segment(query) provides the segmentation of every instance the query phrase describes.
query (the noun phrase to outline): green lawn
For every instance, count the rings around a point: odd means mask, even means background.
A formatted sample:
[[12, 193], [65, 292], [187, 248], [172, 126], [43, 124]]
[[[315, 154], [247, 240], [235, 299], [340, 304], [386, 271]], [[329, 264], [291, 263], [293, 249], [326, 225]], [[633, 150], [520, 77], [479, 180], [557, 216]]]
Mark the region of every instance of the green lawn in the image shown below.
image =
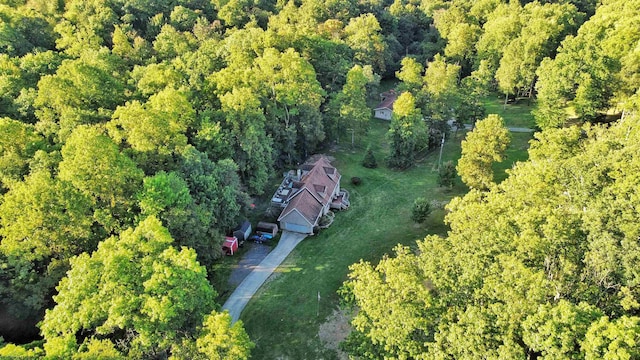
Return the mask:
[[528, 99], [522, 99], [515, 103], [508, 104], [504, 108], [504, 97], [495, 94], [491, 94], [481, 99], [486, 111], [486, 114], [497, 114], [504, 118], [507, 126], [516, 127], [535, 128], [535, 121], [531, 112], [535, 107], [534, 100], [532, 100], [530, 104]]
[[530, 133], [511, 133], [511, 142], [509, 147], [506, 149], [505, 160], [499, 163], [494, 163], [492, 168], [494, 172], [494, 180], [498, 183], [507, 178], [506, 170], [510, 169], [515, 162], [527, 160], [528, 156], [527, 151], [529, 147], [529, 142], [534, 136]]
[[[336, 158], [334, 164], [342, 174], [342, 185], [351, 192], [351, 209], [337, 213], [334, 224], [316, 236], [305, 239], [282, 264], [279, 271], [258, 293], [245, 309], [242, 317], [251, 338], [258, 345], [252, 354], [254, 359], [273, 359], [280, 358], [301, 359], [334, 358], [335, 354], [323, 347], [318, 338], [318, 327], [338, 305], [339, 299], [336, 292], [346, 278], [348, 266], [362, 259], [375, 262], [397, 244], [414, 245], [415, 241], [430, 233], [444, 234], [447, 228], [443, 223], [444, 210], [435, 211], [424, 225], [416, 225], [409, 219], [413, 200], [419, 195], [443, 202], [467, 190], [459, 181], [452, 191], [445, 191], [436, 186], [438, 153], [434, 152], [421, 161], [420, 165], [408, 171], [399, 172], [391, 170], [382, 165], [386, 146], [383, 140], [389, 123], [376, 120], [368, 137], [380, 166], [376, 169], [366, 169], [360, 165], [366, 144], [355, 150], [347, 148], [326, 154]], [[443, 161], [459, 158], [459, 143], [462, 133], [456, 139], [452, 139], [445, 146]], [[362, 178], [362, 184], [357, 187], [352, 186], [349, 179], [354, 176]], [[318, 310], [318, 292], [321, 297]]]

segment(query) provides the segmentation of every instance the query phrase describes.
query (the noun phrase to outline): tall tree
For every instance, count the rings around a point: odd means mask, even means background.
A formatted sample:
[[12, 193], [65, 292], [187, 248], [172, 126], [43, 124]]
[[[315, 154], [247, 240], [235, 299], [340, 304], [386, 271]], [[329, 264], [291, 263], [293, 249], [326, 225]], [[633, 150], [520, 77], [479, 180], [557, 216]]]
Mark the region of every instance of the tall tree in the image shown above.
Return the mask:
[[134, 151], [134, 157], [142, 168], [150, 174], [162, 168], [170, 168], [173, 156], [180, 153], [187, 144], [186, 131], [195, 124], [195, 112], [184, 93], [171, 88], [166, 88], [150, 97], [148, 102], [144, 104], [134, 101], [123, 106], [118, 107], [114, 113], [113, 118], [106, 126], [110, 135], [116, 143], [126, 142]]
[[360, 136], [366, 134], [369, 128], [369, 121], [371, 117], [371, 110], [366, 102], [367, 98], [367, 92], [366, 85], [371, 81], [366, 76], [363, 68], [356, 64], [347, 74], [346, 82], [339, 97], [340, 105], [340, 115], [342, 126], [339, 126], [344, 130], [349, 127]]
[[36, 151], [40, 149], [44, 148], [44, 140], [40, 135], [36, 133], [33, 126], [8, 118], [0, 118], [0, 184], [6, 188], [16, 181], [20, 181], [28, 173], [30, 160], [34, 157]]
[[55, 139], [59, 142], [63, 142], [77, 125], [102, 123], [108, 121], [113, 110], [123, 102], [125, 85], [122, 76], [122, 64], [120, 59], [110, 54], [106, 49], [91, 53], [87, 52], [81, 58], [72, 60], [65, 60], [54, 75], [43, 76], [38, 83], [38, 94], [35, 100], [36, 112], [39, 122], [36, 126], [42, 133]]
[[506, 149], [510, 141], [510, 137], [509, 130], [505, 127], [503, 119], [499, 115], [491, 114], [484, 119], [477, 122], [472, 132], [468, 133], [466, 139], [462, 143], [462, 155], [456, 168], [463, 181], [471, 188], [486, 190], [491, 188], [493, 184], [493, 177], [492, 164], [503, 160]]
[[[215, 292], [206, 280], [206, 270], [197, 263], [195, 251], [187, 248], [177, 249], [172, 246], [173, 240], [167, 231], [155, 217], [148, 217], [135, 228], [124, 231], [117, 237], [112, 237], [102, 242], [96, 251], [89, 255], [85, 253], [72, 259], [70, 271], [57, 287], [58, 293], [54, 298], [57, 304], [52, 310], [48, 310], [41, 326], [45, 341], [44, 347], [48, 357], [69, 357], [79, 351], [79, 346], [95, 339], [105, 339], [122, 354], [131, 357], [158, 356], [165, 353], [186, 334], [193, 333], [206, 314], [210, 313], [214, 305]], [[87, 337], [77, 337], [81, 333], [87, 333]]]
[[592, 119], [611, 107], [629, 111], [634, 109], [633, 101], [626, 101], [637, 92], [637, 84], [629, 86], [636, 78], [628, 71], [635, 66], [629, 60], [637, 57], [636, 45], [640, 35], [629, 30], [632, 23], [637, 22], [640, 17], [640, 7], [637, 1], [609, 1], [598, 7], [596, 14], [581, 26], [576, 36], [567, 38], [558, 50], [558, 55], [552, 60], [546, 58], [537, 73], [539, 80], [536, 87], [539, 95], [540, 108], [535, 114], [538, 125], [543, 128], [561, 125], [566, 120], [565, 108], [570, 105], [577, 116], [586, 120]]
[[377, 73], [383, 73], [385, 69], [384, 55], [386, 46], [381, 32], [381, 28], [379, 22], [373, 14], [365, 14], [352, 18], [344, 29], [346, 43], [355, 51], [354, 60], [361, 65], [372, 65]]
[[179, 172], [187, 184], [191, 196], [194, 201], [195, 208], [191, 210], [195, 215], [189, 217], [189, 226], [183, 228], [184, 233], [180, 238], [188, 240], [187, 244], [195, 249], [198, 254], [199, 261], [209, 268], [221, 254], [222, 235], [236, 226], [241, 211], [248, 202], [248, 195], [242, 190], [238, 172], [238, 166], [230, 159], [224, 159], [214, 163], [208, 157], [191, 146], [187, 146], [182, 154], [179, 166]]
[[82, 252], [94, 250], [96, 240], [92, 231], [93, 218], [90, 200], [68, 183], [51, 177], [48, 171], [38, 171], [29, 175], [24, 182], [17, 183], [4, 195], [0, 210], [0, 235], [2, 239], [0, 246], [0, 260], [2, 268], [0, 279], [0, 291], [3, 305], [10, 315], [20, 319], [39, 319], [45, 307], [49, 304], [51, 292], [68, 267], [69, 258]]
[[135, 195], [142, 184], [143, 173], [130, 158], [120, 152], [117, 145], [97, 127], [79, 126], [71, 134], [62, 149], [62, 161], [59, 165], [59, 176], [61, 180], [68, 181], [83, 194], [91, 199], [95, 213], [95, 219], [104, 226], [107, 231], [113, 231], [128, 226], [132, 224]]
[[221, 97], [221, 106], [226, 118], [226, 123], [229, 128], [229, 137], [235, 140], [231, 141], [234, 153], [233, 157], [238, 165], [243, 182], [248, 186], [250, 192], [254, 194], [262, 194], [274, 167], [273, 140], [265, 131], [266, 118], [260, 106], [260, 98], [248, 88], [234, 88], [232, 92], [226, 94]]
[[415, 99], [411, 93], [405, 92], [400, 95], [394, 104], [394, 110], [389, 131], [387, 137], [390, 144], [390, 153], [387, 159], [388, 165], [393, 168], [405, 169], [414, 165], [417, 152], [426, 148], [428, 143], [427, 126], [422, 117], [420, 109], [415, 108]]

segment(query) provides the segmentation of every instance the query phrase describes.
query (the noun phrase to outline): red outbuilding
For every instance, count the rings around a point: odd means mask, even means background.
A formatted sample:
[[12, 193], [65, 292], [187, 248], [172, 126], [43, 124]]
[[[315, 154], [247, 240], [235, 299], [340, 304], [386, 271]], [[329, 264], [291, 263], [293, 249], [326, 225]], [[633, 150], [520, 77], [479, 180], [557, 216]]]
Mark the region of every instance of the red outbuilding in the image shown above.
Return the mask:
[[226, 236], [224, 242], [222, 246], [223, 253], [227, 255], [233, 255], [238, 249], [238, 240], [236, 237], [232, 237]]

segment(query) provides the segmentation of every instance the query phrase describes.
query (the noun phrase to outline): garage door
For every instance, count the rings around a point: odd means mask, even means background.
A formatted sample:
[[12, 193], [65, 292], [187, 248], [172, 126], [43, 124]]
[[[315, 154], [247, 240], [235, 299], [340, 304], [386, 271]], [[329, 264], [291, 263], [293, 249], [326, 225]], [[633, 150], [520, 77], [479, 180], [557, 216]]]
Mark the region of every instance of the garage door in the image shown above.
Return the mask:
[[286, 230], [295, 232], [304, 233], [309, 233], [311, 232], [308, 226], [305, 226], [297, 224], [285, 222], [283, 225]]

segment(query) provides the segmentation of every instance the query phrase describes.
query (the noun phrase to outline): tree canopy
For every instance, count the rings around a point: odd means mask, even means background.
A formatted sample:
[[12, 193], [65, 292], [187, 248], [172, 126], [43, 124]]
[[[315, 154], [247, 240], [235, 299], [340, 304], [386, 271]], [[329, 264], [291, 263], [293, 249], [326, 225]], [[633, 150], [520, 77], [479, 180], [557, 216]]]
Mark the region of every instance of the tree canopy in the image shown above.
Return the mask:
[[[540, 129], [560, 126], [571, 116], [584, 120], [599, 120], [606, 113], [626, 119], [638, 113], [639, 54], [637, 25], [640, 15], [640, 0], [507, 1], [503, 0], [286, 1], [204, 0], [151, 1], [141, 0], [5, 0], [0, 3], [0, 242], [0, 302], [10, 317], [29, 321], [35, 327], [47, 309], [53, 314], [55, 300], [69, 297], [69, 276], [55, 289], [61, 278], [104, 266], [108, 256], [99, 247], [133, 237], [142, 242], [133, 229], [149, 226], [174, 240], [172, 252], [195, 272], [194, 256], [211, 278], [224, 236], [245, 216], [249, 197], [269, 193], [272, 176], [304, 162], [310, 155], [337, 144], [350, 128], [354, 136], [367, 134], [373, 101], [378, 99], [378, 86], [395, 77], [401, 81], [388, 136], [388, 165], [398, 169], [410, 168], [417, 157], [440, 144], [451, 120], [471, 123], [484, 117], [480, 96], [497, 91], [509, 98], [526, 96], [539, 102], [535, 118]], [[239, 327], [230, 336], [245, 345], [220, 349], [197, 341], [199, 336], [217, 336], [226, 318], [209, 312], [215, 305], [200, 311], [187, 298], [176, 295], [176, 301], [196, 312], [175, 323], [188, 330], [169, 328], [164, 319], [175, 319], [172, 308], [157, 305], [153, 326], [135, 319], [109, 318], [121, 328], [102, 325], [105, 309], [96, 312], [96, 318], [69, 319], [59, 330], [50, 319], [47, 325], [47, 349], [7, 348], [42, 356], [44, 351], [79, 358], [128, 356], [131, 349], [148, 355], [160, 351], [172, 356], [206, 357], [217, 351], [239, 358], [247, 357], [250, 346]], [[597, 339], [586, 353], [599, 357], [610, 342], [624, 349], [611, 334], [631, 330], [636, 320], [602, 310], [607, 319], [596, 329], [586, 328], [585, 337]], [[560, 309], [547, 308], [545, 318], [530, 319], [529, 327], [562, 325], [569, 313], [579, 317], [594, 313], [590, 307], [574, 301]], [[454, 343], [479, 318], [487, 327], [496, 326], [494, 314], [475, 307], [459, 317], [461, 323], [451, 328], [451, 336], [437, 341]], [[539, 137], [545, 152], [585, 140], [568, 131], [565, 142]], [[533, 350], [546, 346], [541, 334], [526, 333]], [[498, 339], [465, 338], [490, 347]], [[535, 277], [513, 263], [504, 262], [525, 275]], [[0, 335], [11, 335], [0, 320]], [[180, 356], [175, 344], [184, 344], [185, 352]], [[599, 267], [618, 260], [600, 259]], [[175, 263], [157, 265], [171, 270]]]
[[636, 156], [640, 142], [639, 117], [635, 115], [608, 128], [588, 125], [538, 133], [530, 148], [528, 161], [519, 163], [509, 172], [509, 177], [485, 193], [475, 190], [450, 202], [446, 219], [451, 229], [446, 237], [430, 236], [417, 243], [417, 248], [397, 247], [393, 257], [384, 258], [376, 265], [364, 261], [354, 265], [343, 289], [345, 299], [359, 310], [352, 321], [355, 328], [346, 345], [352, 354], [368, 358], [526, 358], [632, 358], [637, 356], [638, 324], [637, 260], [639, 256], [637, 210], [640, 199], [636, 194], [639, 162]]

